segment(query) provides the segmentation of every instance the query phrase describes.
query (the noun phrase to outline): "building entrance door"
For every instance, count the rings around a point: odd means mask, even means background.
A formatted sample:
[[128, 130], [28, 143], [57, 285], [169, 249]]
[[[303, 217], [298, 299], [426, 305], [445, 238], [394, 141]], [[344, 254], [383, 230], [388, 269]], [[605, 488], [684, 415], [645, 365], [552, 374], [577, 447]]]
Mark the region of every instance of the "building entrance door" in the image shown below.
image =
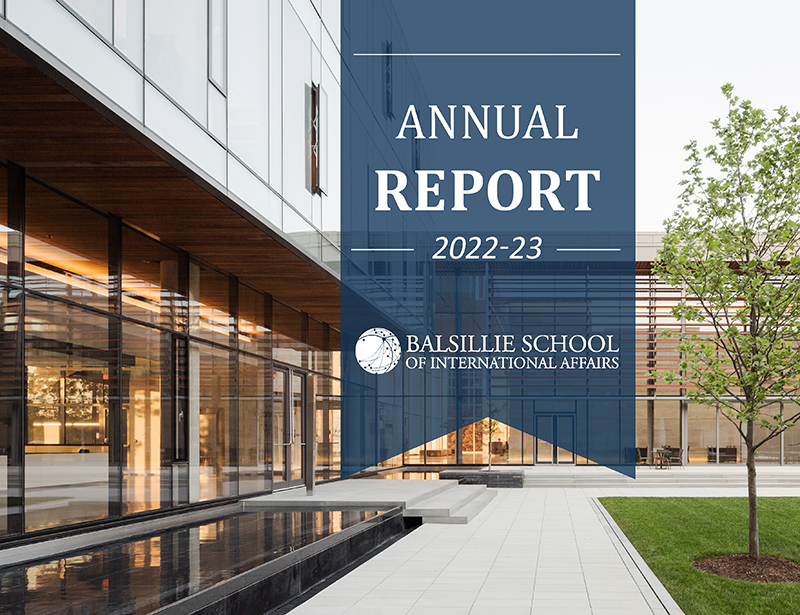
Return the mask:
[[571, 415], [536, 415], [536, 429], [535, 440], [536, 452], [535, 463], [540, 464], [575, 464], [576, 460], [575, 453], [575, 417]]
[[273, 488], [275, 490], [304, 484], [305, 475], [304, 449], [306, 441], [304, 420], [305, 394], [305, 374], [294, 370], [275, 369], [273, 377]]

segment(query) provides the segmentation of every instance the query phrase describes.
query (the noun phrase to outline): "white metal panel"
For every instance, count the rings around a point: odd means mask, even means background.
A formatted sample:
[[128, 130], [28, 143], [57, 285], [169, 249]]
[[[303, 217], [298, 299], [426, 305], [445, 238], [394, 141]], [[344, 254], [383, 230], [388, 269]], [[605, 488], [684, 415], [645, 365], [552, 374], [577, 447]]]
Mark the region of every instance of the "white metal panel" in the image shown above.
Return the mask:
[[145, 125], [222, 185], [226, 184], [226, 151], [170, 101], [147, 82], [145, 89]]
[[282, 201], [260, 180], [249, 170], [233, 157], [229, 155], [228, 162], [228, 188], [230, 192], [242, 200], [252, 210], [273, 224], [278, 228], [282, 228]]

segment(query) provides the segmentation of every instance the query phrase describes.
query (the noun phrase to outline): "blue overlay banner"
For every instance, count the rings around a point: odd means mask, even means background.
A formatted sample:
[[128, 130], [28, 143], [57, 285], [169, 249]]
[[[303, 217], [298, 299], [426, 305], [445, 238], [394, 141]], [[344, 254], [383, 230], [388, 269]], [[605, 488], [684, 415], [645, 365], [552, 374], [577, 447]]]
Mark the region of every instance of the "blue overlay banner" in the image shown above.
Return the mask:
[[341, 323], [342, 391], [342, 473], [344, 477], [445, 435], [459, 449], [458, 430], [489, 417], [534, 437], [537, 446], [551, 445], [574, 454], [580, 462], [596, 462], [632, 476], [635, 468], [634, 333], [635, 241], [634, 196], [634, 1], [430, 0], [342, 0], [342, 302]]

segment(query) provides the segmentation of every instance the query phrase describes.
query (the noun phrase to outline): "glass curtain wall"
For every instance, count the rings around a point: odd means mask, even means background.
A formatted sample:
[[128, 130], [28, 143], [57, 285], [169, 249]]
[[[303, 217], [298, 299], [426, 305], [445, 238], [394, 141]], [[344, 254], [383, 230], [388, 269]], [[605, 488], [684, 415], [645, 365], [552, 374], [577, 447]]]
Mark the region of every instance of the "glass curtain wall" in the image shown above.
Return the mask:
[[[0, 536], [110, 518], [273, 489], [273, 398], [282, 388], [273, 384], [276, 373], [284, 375], [281, 417], [296, 429], [285, 436], [297, 444], [284, 466], [297, 481], [304, 471], [303, 447], [318, 441], [321, 450], [320, 472], [326, 479], [340, 476], [340, 386], [334, 377], [330, 327], [226, 274], [127, 226], [120, 220], [77, 202], [29, 177], [20, 167], [0, 165], [0, 309], [2, 316], [0, 347]], [[306, 434], [307, 408], [314, 410], [321, 429]], [[12, 228], [24, 228], [24, 238]]]

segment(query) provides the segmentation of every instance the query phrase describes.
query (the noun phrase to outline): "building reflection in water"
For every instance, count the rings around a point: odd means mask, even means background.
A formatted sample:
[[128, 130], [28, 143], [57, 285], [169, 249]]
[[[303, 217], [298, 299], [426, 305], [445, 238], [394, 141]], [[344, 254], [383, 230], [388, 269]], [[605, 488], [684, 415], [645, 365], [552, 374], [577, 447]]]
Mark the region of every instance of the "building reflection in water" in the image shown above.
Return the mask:
[[379, 511], [348, 511], [266, 512], [237, 514], [211, 523], [168, 531], [143, 539], [106, 545], [96, 551], [0, 570], [0, 612], [32, 614], [145, 614], [223, 581], [379, 514]]

